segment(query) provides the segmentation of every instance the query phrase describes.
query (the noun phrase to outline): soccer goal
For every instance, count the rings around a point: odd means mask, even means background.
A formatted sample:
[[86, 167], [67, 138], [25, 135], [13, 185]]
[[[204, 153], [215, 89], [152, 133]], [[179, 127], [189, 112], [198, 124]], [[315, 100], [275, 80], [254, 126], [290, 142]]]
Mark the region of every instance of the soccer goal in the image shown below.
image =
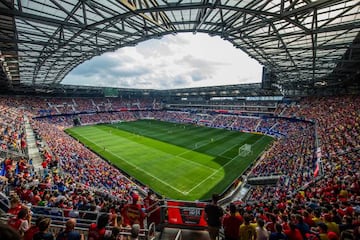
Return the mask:
[[250, 144], [245, 144], [240, 147], [239, 148], [238, 155], [244, 157], [249, 155], [252, 154], [252, 145]]

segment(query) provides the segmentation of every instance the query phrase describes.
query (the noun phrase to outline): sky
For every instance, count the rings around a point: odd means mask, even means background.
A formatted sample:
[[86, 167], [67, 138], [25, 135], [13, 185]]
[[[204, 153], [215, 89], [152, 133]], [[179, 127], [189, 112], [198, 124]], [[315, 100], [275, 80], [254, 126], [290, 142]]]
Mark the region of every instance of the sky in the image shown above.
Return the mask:
[[155, 89], [159, 90], [211, 86], [216, 86], [236, 84], [261, 82], [262, 70], [262, 66], [255, 60], [250, 57], [239, 49], [235, 48], [232, 44], [216, 36], [211, 38], [208, 34], [199, 33], [195, 34], [189, 33], [180, 33], [182, 34], [170, 35], [165, 36], [160, 39], [154, 39], [142, 42], [132, 47], [125, 47], [113, 52], [108, 52], [100, 56], [95, 57], [81, 64], [72, 70], [63, 80], [62, 84], [126, 88], [149, 89]]

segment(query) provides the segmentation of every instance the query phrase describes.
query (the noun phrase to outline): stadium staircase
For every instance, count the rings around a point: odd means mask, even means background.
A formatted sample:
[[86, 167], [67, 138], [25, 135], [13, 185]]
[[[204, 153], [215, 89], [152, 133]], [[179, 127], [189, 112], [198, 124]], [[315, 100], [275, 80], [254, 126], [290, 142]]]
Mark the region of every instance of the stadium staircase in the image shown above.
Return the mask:
[[205, 230], [193, 230], [189, 229], [171, 228], [164, 228], [163, 230], [156, 239], [157, 240], [210, 240], [209, 233]]
[[41, 166], [42, 160], [42, 158], [39, 152], [36, 141], [33, 129], [32, 128], [29, 123], [29, 120], [27, 116], [24, 116], [25, 124], [25, 128], [26, 138], [28, 150], [29, 159], [32, 159], [32, 165], [34, 166], [34, 170], [36, 171], [41, 169], [42, 165]]
[[261, 118], [259, 122], [258, 120], [258, 122], [255, 128], [254, 127], [255, 131], [258, 131], [258, 129], [263, 120]]

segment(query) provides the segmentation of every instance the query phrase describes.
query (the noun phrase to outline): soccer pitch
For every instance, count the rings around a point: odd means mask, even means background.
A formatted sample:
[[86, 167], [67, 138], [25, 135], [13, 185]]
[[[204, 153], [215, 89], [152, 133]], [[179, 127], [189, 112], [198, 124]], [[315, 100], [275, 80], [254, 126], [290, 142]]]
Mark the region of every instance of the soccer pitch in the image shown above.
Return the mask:
[[[168, 198], [182, 200], [201, 200], [210, 199], [212, 193], [222, 193], [263, 151], [274, 139], [264, 135], [244, 133], [219, 129], [149, 120], [140, 120], [133, 122], [125, 122], [114, 124], [84, 126], [67, 129], [66, 132], [80, 141], [89, 148], [115, 165], [120, 169], [160, 194]], [[245, 144], [251, 144], [252, 153], [245, 156], [239, 156], [239, 148]]]

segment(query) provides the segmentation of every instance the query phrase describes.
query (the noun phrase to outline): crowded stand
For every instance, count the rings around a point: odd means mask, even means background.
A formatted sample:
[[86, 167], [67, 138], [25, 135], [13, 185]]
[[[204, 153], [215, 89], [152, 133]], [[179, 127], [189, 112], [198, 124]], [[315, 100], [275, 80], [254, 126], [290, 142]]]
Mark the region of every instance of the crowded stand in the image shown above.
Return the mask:
[[0, 107], [0, 127], [1, 135], [0, 137], [1, 149], [4, 150], [14, 151], [20, 153], [25, 153], [26, 149], [26, 143], [24, 127], [23, 122], [24, 121], [22, 116], [17, 113], [19, 112], [14, 111], [9, 107], [5, 106], [1, 104]]
[[[104, 230], [105, 226], [136, 228], [138, 232], [149, 224], [146, 220], [146, 195], [149, 191], [145, 186], [141, 186], [112, 165], [66, 134], [63, 130], [73, 126], [73, 119], [78, 116], [82, 124], [89, 124], [136, 120], [140, 118], [152, 118], [164, 121], [205, 125], [212, 127], [269, 134], [278, 138], [246, 174], [248, 178], [257, 177], [280, 176], [275, 185], [266, 185], [252, 186], [245, 199], [236, 200], [229, 210], [243, 219], [238, 222], [254, 227], [254, 233], [265, 234], [267, 239], [360, 239], [360, 111], [360, 97], [356, 96], [322, 98], [306, 98], [296, 103], [279, 104], [275, 112], [281, 114], [277, 117], [266, 118], [231, 114], [203, 113], [180, 111], [152, 111], [161, 108], [157, 100], [124, 100], [111, 98], [87, 99], [76, 98], [64, 100], [59, 98], [49, 99], [41, 98], [27, 99], [4, 97], [0, 98], [0, 122], [2, 151], [9, 150], [26, 153], [26, 144], [23, 115], [31, 116], [30, 123], [32, 128], [47, 145], [47, 149], [41, 149], [43, 161], [41, 173], [34, 170], [30, 159], [11, 157], [2, 159], [1, 172], [1, 188], [11, 195], [11, 207], [7, 212], [15, 216], [13, 221], [8, 224], [16, 227], [24, 237], [31, 227], [31, 215], [25, 206], [30, 207], [32, 212], [48, 216], [46, 221], [40, 218], [42, 233], [47, 233], [51, 221], [62, 217], [76, 219], [77, 224], [90, 224], [88, 235], [95, 231], [111, 235]], [[128, 208], [138, 211], [140, 222], [127, 218]], [[64, 228], [74, 229], [74, 219], [64, 226]], [[72, 115], [77, 112], [88, 112], [85, 114]], [[108, 213], [105, 221], [101, 213]], [[135, 111], [125, 111], [125, 107]]]

